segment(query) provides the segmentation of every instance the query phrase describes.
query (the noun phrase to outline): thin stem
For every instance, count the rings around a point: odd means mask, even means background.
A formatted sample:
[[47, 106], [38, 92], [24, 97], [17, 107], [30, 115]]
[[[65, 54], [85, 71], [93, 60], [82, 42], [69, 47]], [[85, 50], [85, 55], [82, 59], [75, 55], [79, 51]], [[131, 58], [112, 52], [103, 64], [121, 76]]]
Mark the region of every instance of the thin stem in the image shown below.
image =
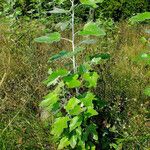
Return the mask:
[[[75, 49], [75, 35], [74, 22], [75, 17], [74, 6], [74, 0], [71, 1], [72, 5], [72, 50], [74, 53]], [[76, 59], [74, 55], [72, 59], [73, 61], [73, 68], [75, 74], [76, 72]]]
[[72, 43], [72, 40], [65, 38], [60, 38], [63, 40], [68, 41]]

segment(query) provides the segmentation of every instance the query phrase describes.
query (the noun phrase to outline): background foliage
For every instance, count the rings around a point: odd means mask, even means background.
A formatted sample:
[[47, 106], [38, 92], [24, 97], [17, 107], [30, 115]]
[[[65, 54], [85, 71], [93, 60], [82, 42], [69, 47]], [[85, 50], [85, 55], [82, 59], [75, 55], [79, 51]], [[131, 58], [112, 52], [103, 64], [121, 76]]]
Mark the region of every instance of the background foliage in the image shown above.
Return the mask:
[[[148, 0], [131, 0], [133, 1], [125, 0], [107, 0], [100, 4], [97, 4], [100, 6], [95, 10], [94, 14], [94, 18], [96, 19], [100, 16], [102, 15], [105, 18], [111, 18], [116, 21], [117, 21], [128, 18], [134, 15], [135, 14], [143, 12], [148, 11], [150, 10], [150, 1]], [[51, 1], [47, 0], [8, 0], [10, 1], [5, 0], [1, 0], [0, 3], [0, 11], [3, 12], [8, 15], [9, 14], [15, 13], [16, 16], [20, 16], [37, 17], [35, 18], [42, 16], [48, 16], [50, 15], [49, 10], [51, 10], [54, 5]], [[84, 21], [88, 20], [89, 16], [89, 8], [84, 8], [81, 6], [77, 11], [77, 15], [79, 18], [79, 19]], [[64, 8], [68, 8], [70, 2], [68, 1], [66, 1], [64, 7]], [[75, 3], [78, 3], [79, 1], [80, 0], [75, 0]]]

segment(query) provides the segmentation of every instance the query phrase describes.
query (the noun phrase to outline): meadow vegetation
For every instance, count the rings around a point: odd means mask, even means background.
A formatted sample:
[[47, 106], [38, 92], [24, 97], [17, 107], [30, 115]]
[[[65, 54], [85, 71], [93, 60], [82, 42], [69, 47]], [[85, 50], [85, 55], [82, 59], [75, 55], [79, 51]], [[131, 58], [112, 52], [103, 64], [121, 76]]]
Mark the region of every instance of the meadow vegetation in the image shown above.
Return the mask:
[[[50, 127], [55, 118], [52, 114], [39, 107], [41, 101], [51, 88], [47, 88], [42, 82], [47, 78], [47, 71], [51, 68], [56, 70], [58, 66], [61, 67], [68, 66], [67, 61], [60, 61], [48, 63], [49, 58], [62, 50], [62, 46], [65, 49], [69, 49], [71, 45], [64, 41], [52, 44], [36, 43], [34, 39], [51, 31], [56, 30], [52, 26], [54, 19], [45, 24], [37, 19], [32, 19], [29, 21], [21, 18], [15, 21], [10, 18], [1, 17], [0, 26], [0, 98], [1, 102], [0, 107], [0, 149], [5, 150], [22, 150], [26, 149], [31, 150], [42, 150], [57, 149], [57, 145], [54, 140], [53, 136], [50, 133]], [[101, 98], [104, 102], [104, 108], [99, 111], [98, 120], [96, 120], [99, 124], [100, 128], [102, 149], [107, 150], [107, 149], [126, 150], [149, 150], [150, 142], [149, 96], [144, 94], [144, 89], [150, 85], [150, 65], [139, 59], [140, 55], [146, 52], [149, 54], [149, 49], [148, 45], [150, 41], [143, 41], [144, 37], [149, 40], [149, 34], [143, 31], [150, 29], [150, 25], [148, 23], [135, 25], [129, 25], [128, 21], [124, 20], [115, 23], [112, 19], [107, 19], [103, 18], [102, 24], [101, 22], [102, 18], [99, 18], [99, 25], [106, 30], [106, 37], [98, 37], [97, 43], [89, 46], [87, 45], [85, 49], [77, 58], [78, 63], [82, 63], [86, 59], [95, 54], [100, 54], [108, 59], [105, 59], [93, 69], [100, 75], [96, 89], [93, 90], [95, 94]], [[63, 36], [68, 38], [72, 35], [69, 29], [63, 33]], [[75, 25], [75, 29], [81, 29], [83, 25], [83, 21], [79, 24]], [[76, 40], [76, 42], [83, 40], [79, 37]]]

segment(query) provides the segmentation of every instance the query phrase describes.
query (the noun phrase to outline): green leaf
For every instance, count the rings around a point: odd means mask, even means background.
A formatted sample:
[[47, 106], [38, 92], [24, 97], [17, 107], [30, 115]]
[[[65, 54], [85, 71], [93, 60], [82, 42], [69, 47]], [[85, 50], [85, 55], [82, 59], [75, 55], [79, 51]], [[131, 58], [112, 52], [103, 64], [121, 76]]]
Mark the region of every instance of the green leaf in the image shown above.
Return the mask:
[[77, 98], [74, 97], [70, 99], [65, 107], [66, 111], [69, 113], [70, 110], [74, 109], [75, 106], [78, 105], [79, 101], [80, 102]]
[[65, 2], [67, 0], [55, 0], [56, 3], [60, 5], [61, 4]]
[[98, 113], [97, 111], [92, 108], [94, 107], [88, 107], [86, 113], [85, 111], [85, 116], [89, 117], [88, 118], [99, 114]]
[[51, 111], [51, 110], [56, 108], [56, 103], [58, 102], [60, 93], [61, 92], [61, 88], [65, 85], [64, 84], [63, 82], [60, 82], [55, 89], [55, 90], [50, 93], [46, 96], [44, 97], [45, 99], [40, 103], [41, 104], [39, 105], [47, 110]]
[[56, 32], [52, 33], [48, 35], [37, 38], [34, 39], [35, 42], [42, 43], [49, 43], [50, 44], [51, 43], [60, 41], [61, 37], [60, 33]]
[[65, 128], [68, 128], [68, 124], [67, 124], [69, 120], [70, 120], [68, 116], [64, 117], [57, 118], [52, 127], [52, 129], [51, 133], [57, 137], [59, 137], [63, 132]]
[[69, 126], [70, 130], [70, 133], [72, 131], [81, 125], [82, 121], [82, 118], [79, 116], [75, 116], [71, 121]]
[[129, 23], [130, 22], [133, 24], [138, 22], [142, 22], [148, 20], [150, 20], [150, 12], [143, 12], [145, 13], [140, 13], [135, 16], [134, 16], [129, 19]]
[[78, 143], [78, 146], [80, 146], [82, 150], [87, 150], [85, 147], [85, 142], [84, 141], [80, 139]]
[[49, 13], [56, 13], [54, 14], [61, 13], [68, 13], [70, 11], [62, 9], [55, 7], [54, 8], [51, 12], [50, 10]]
[[106, 53], [99, 53], [101, 54], [96, 54], [92, 56], [90, 56], [90, 60], [92, 60], [94, 58], [109, 59], [110, 59], [111, 55], [110, 57], [110, 54]]
[[82, 106], [77, 105], [73, 108], [75, 109], [70, 110], [69, 113], [71, 115], [77, 115], [81, 114], [84, 110], [84, 109], [80, 107]]
[[64, 56], [67, 58], [69, 58], [74, 56], [83, 51], [85, 48], [81, 47], [76, 47], [74, 51], [70, 52]]
[[147, 87], [144, 91], [144, 93], [145, 95], [150, 96], [150, 87]]
[[77, 135], [73, 135], [70, 140], [70, 145], [72, 149], [74, 149], [77, 143]]
[[55, 85], [57, 82], [55, 81], [57, 81], [59, 77], [63, 77], [67, 75], [68, 75], [68, 71], [65, 69], [60, 69], [56, 70], [55, 72], [53, 72], [49, 75], [48, 79], [44, 81], [45, 85], [46, 83], [48, 87], [49, 86], [53, 84]]
[[91, 22], [87, 23], [84, 27], [83, 30], [79, 32], [79, 35], [87, 36], [91, 35], [96, 36], [102, 36], [106, 35], [105, 31], [104, 30], [99, 28], [97, 24], [93, 22]]
[[69, 89], [70, 88], [75, 88], [80, 87], [81, 83], [78, 79], [79, 75], [77, 74], [69, 76], [68, 76], [63, 79], [65, 81], [67, 82], [65, 82]]
[[75, 80], [69, 81], [71, 82], [66, 82], [66, 84], [68, 87], [69, 88], [75, 88], [80, 87], [81, 83], [79, 80], [73, 79]]
[[81, 75], [89, 71], [85, 65], [83, 64], [82, 64], [78, 67], [78, 71], [80, 75]]
[[82, 128], [80, 126], [76, 129], [76, 133], [79, 139], [81, 138], [82, 132]]
[[56, 60], [58, 60], [62, 58], [63, 59], [72, 57], [76, 55], [84, 50], [84, 48], [80, 47], [77, 48], [76, 47], [74, 52], [69, 52], [64, 50], [55, 55], [52, 56], [49, 60], [49, 62]]
[[95, 95], [93, 93], [89, 92], [88, 92], [85, 97], [80, 99], [80, 101], [85, 105], [83, 106], [89, 107], [89, 106], [93, 107], [93, 100], [96, 100]]
[[52, 110], [52, 109], [54, 105], [59, 99], [59, 98], [58, 94], [51, 92], [53, 93], [51, 93], [47, 95], [45, 100], [43, 100], [40, 104], [40, 106], [48, 110]]
[[94, 7], [92, 8], [96, 8], [99, 7], [95, 4], [100, 3], [101, 3], [105, 0], [80, 0], [81, 3], [87, 5]]
[[58, 148], [58, 150], [60, 150], [66, 148], [68, 146], [69, 146], [70, 143], [68, 138], [67, 137], [63, 137], [60, 141]]
[[64, 51], [61, 51], [57, 54], [52, 56], [49, 60], [49, 62], [51, 62], [55, 60], [57, 60], [61, 58], [67, 54], [68, 54], [68, 51], [62, 50]]
[[96, 87], [98, 78], [99, 78], [99, 76], [96, 72], [90, 73], [92, 72], [88, 72], [83, 74], [83, 79], [88, 82], [88, 85], [87, 85], [89, 88], [94, 87]]

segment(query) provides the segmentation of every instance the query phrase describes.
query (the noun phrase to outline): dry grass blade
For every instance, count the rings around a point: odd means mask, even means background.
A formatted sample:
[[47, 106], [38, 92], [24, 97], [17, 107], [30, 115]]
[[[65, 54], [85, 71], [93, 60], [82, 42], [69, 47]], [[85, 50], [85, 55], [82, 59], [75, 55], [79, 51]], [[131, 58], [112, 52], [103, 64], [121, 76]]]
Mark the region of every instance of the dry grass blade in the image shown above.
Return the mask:
[[5, 72], [0, 82], [0, 87], [1, 87], [5, 79], [7, 74]]

